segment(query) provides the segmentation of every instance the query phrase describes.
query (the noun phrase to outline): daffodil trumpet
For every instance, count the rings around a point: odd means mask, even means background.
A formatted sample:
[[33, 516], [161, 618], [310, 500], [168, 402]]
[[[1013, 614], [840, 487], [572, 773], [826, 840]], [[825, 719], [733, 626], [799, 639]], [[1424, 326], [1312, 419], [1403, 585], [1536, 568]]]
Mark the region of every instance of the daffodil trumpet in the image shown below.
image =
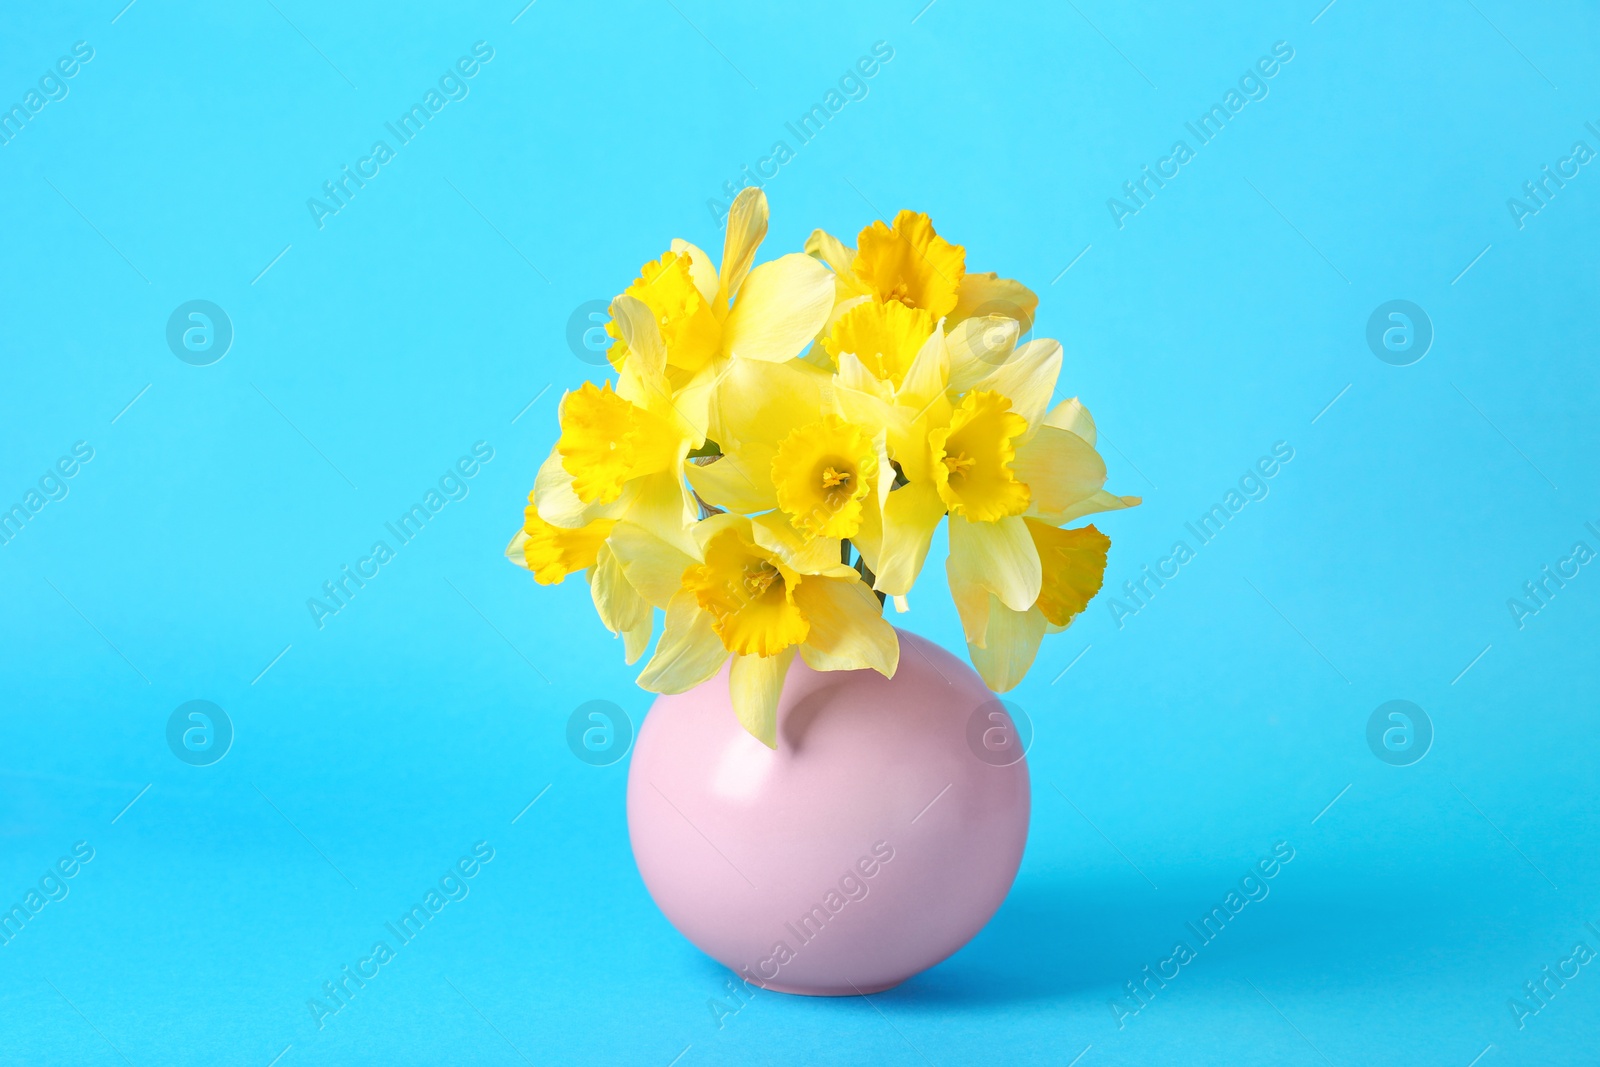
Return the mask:
[[545, 585], [584, 571], [597, 613], [634, 664], [650, 647], [659, 610], [663, 629], [637, 680], [647, 691], [678, 694], [708, 681], [727, 665], [733, 710], [749, 733], [774, 748], [783, 680], [796, 655], [816, 671], [872, 669], [892, 678], [899, 660], [898, 638], [882, 613], [888, 600], [905, 612], [939, 525], [948, 526], [947, 578], [974, 668], [996, 693], [1016, 687], [1032, 666], [1044, 635], [1066, 629], [1101, 588], [1111, 540], [1095, 526], [1069, 526], [1088, 515], [1136, 506], [1138, 498], [1108, 494], [1093, 419], [1077, 398], [1056, 400], [1063, 350], [1053, 339], [1030, 339], [1038, 298], [1018, 281], [966, 270], [966, 249], [939, 236], [927, 215], [908, 211], [862, 229], [853, 248], [817, 229], [801, 251], [756, 264], [769, 219], [762, 192], [746, 188], [731, 209], [721, 264], [681, 239], [648, 263], [611, 304], [611, 380], [582, 383], [561, 398], [558, 439], [542, 465], [507, 556]]

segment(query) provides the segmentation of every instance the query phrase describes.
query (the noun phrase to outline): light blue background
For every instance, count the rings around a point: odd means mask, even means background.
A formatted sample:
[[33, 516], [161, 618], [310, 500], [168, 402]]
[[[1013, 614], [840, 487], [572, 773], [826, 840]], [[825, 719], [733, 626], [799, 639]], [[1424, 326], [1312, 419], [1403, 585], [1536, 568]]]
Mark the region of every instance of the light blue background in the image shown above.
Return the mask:
[[[96, 856], [0, 955], [0, 1061], [25, 1064], [668, 1063], [1458, 1064], [1578, 1063], [1600, 1023], [1600, 973], [1589, 965], [1519, 1031], [1506, 1002], [1600, 924], [1595, 721], [1600, 575], [1591, 564], [1520, 630], [1505, 603], [1599, 524], [1595, 297], [1600, 175], [1591, 164], [1519, 231], [1505, 202], [1600, 122], [1594, 6], [1477, 0], [1268, 4], [828, 2], [787, 13], [716, 1], [338, 4], [105, 2], [9, 6], [0, 18], [0, 103], [18, 100], [78, 40], [96, 55], [0, 154], [0, 504], [11, 505], [79, 439], [94, 457], [0, 554], [0, 903], [18, 900], [56, 858], [87, 839]], [[1114, 491], [1145, 496], [1143, 508], [1106, 517], [1113, 589], [1154, 562], [1278, 440], [1296, 451], [1270, 488], [1119, 630], [1102, 595], [1013, 695], [1035, 721], [1033, 827], [1016, 888], [987, 930], [946, 964], [868, 1002], [760, 995], [719, 1029], [707, 1005], [725, 978], [656, 912], [631, 862], [624, 820], [625, 763], [593, 769], [564, 746], [567, 713], [591, 698], [648, 708], [576, 581], [544, 590], [500, 557], [554, 430], [557, 397], [595, 371], [564, 340], [572, 309], [617, 291], [674, 236], [721, 247], [707, 204], [880, 41], [895, 57], [771, 182], [770, 255], [797, 249], [814, 225], [848, 238], [880, 211], [926, 210], [979, 268], [1020, 278], [1042, 295], [1039, 330], [1067, 347], [1061, 396], [1081, 395], [1099, 419]], [[305, 1004], [477, 840], [497, 850], [470, 889], [319, 1032]], [[1121, 1030], [1108, 1003], [1279, 840], [1297, 850], [1270, 890]], [[321, 631], [304, 604], [480, 440], [495, 459]], [[1222, 134], [1119, 231], [1105, 203], [1281, 40], [1295, 55]], [[480, 39], [495, 58], [320, 231], [306, 203]], [[222, 762], [195, 769], [167, 750], [166, 718], [191, 698], [225, 707], [238, 734]], [[1395, 297], [1424, 306], [1437, 334], [1422, 362], [1394, 368], [1366, 348], [1368, 313]], [[1437, 731], [1426, 759], [1397, 769], [1367, 749], [1367, 717], [1391, 698], [1419, 703]], [[237, 334], [221, 362], [195, 368], [167, 350], [167, 316], [191, 298], [224, 306]], [[903, 624], [960, 649], [937, 552]]]

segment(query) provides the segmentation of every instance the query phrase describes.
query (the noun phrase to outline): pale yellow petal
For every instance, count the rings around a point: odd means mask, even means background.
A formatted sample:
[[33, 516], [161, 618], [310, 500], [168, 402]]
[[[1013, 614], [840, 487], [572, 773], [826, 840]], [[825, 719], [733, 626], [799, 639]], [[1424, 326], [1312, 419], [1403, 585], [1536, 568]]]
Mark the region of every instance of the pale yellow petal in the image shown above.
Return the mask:
[[703, 559], [706, 546], [719, 534], [730, 528], [738, 530], [745, 538], [753, 540], [751, 533], [751, 520], [746, 516], [731, 512], [712, 515], [696, 523], [691, 531], [697, 545], [696, 553], [697, 558]]
[[1022, 346], [1009, 361], [996, 368], [978, 383], [974, 388], [998, 392], [1012, 400], [1012, 410], [1025, 417], [1031, 429], [1041, 424], [1048, 409], [1061, 367], [1063, 358], [1061, 345], [1053, 339], [1035, 339]]
[[728, 652], [712, 627], [712, 616], [701, 609], [693, 592], [678, 592], [667, 606], [662, 636], [653, 655], [636, 681], [645, 690], [659, 693], [682, 693], [714, 676], [728, 656]]
[[895, 629], [883, 618], [880, 600], [858, 579], [815, 579], [802, 582], [796, 590], [796, 601], [810, 624], [809, 634], [799, 650], [804, 662], [813, 669], [823, 671], [872, 669], [887, 677], [893, 677], [898, 664], [899, 646]]
[[625, 663], [630, 665], [636, 662], [648, 646], [653, 633], [653, 612], [638, 627], [625, 631], [623, 635], [625, 658]]
[[1067, 520], [1062, 517], [1074, 507], [1100, 490], [1106, 478], [1106, 467], [1098, 452], [1082, 437], [1070, 430], [1046, 424], [1039, 427], [1033, 436], [1018, 449], [1012, 468], [1016, 478], [1029, 486], [1030, 500], [1027, 514], [1057, 525]]
[[610, 533], [609, 543], [629, 582], [647, 602], [664, 609], [680, 590], [683, 572], [697, 562], [697, 558], [658, 536], [654, 531], [631, 522], [617, 523]]
[[856, 534], [849, 540], [865, 561], [868, 568], [876, 572], [876, 564], [881, 554], [882, 536], [882, 505], [875, 496], [871, 496], [864, 502], [861, 525]]
[[891, 476], [893, 470], [889, 454], [886, 433], [879, 431], [874, 438], [874, 446], [878, 471], [881, 472], [877, 482], [877, 501], [880, 507], [886, 503], [889, 493], [893, 490], [896, 479]]
[[736, 716], [747, 731], [770, 748], [776, 749], [777, 712], [784, 681], [795, 654], [795, 649], [791, 647], [773, 656], [734, 656], [729, 676], [730, 696]]
[[708, 503], [725, 510], [749, 513], [765, 511], [778, 506], [770, 474], [771, 463], [776, 450], [773, 446], [761, 443], [750, 443], [736, 452], [727, 454], [709, 464], [688, 464], [685, 469], [690, 483], [698, 495]]
[[699, 509], [683, 480], [680, 469], [674, 469], [636, 479], [633, 484], [634, 496], [621, 518], [650, 530], [658, 537], [686, 553], [693, 553], [695, 544], [690, 529], [699, 516]]
[[969, 655], [974, 666], [988, 687], [996, 693], [1009, 691], [1022, 681], [1035, 660], [1046, 626], [1044, 615], [1036, 609], [1020, 612], [1012, 611], [990, 594], [987, 616], [986, 644], [980, 647], [969, 643]]
[[603, 544], [597, 553], [595, 565], [590, 570], [590, 588], [592, 600], [603, 625], [615, 635], [635, 629], [652, 619], [652, 610], [630, 583], [609, 544]]
[[897, 404], [892, 408], [886, 427], [889, 452], [900, 465], [907, 481], [933, 483], [935, 477], [933, 453], [930, 447], [929, 435], [935, 428], [947, 426], [950, 422], [954, 407], [942, 393], [919, 410]]
[[1077, 397], [1058, 403], [1048, 414], [1043, 421], [1044, 425], [1060, 427], [1076, 434], [1093, 447], [1097, 442], [1097, 429], [1090, 412], [1081, 403]]
[[697, 246], [682, 239], [673, 239], [670, 246], [671, 250], [681, 255], [687, 255], [690, 262], [690, 276], [696, 287], [708, 304], [715, 305], [719, 294], [720, 279], [716, 267], [708, 254]]
[[956, 393], [964, 393], [1013, 357], [1022, 326], [1014, 319], [1001, 316], [981, 316], [965, 320], [949, 328], [947, 343], [950, 364], [949, 388]]
[[1142, 504], [1142, 498], [1134, 496], [1117, 496], [1102, 490], [1070, 507], [1058, 517], [1050, 519], [1053, 523], [1060, 524], [1090, 514], [1118, 510]]
[[[629, 350], [628, 365], [634, 367], [640, 378], [647, 384], [665, 380], [667, 353], [659, 327], [650, 308], [638, 298], [624, 294], [614, 299], [610, 307], [612, 318]], [[628, 396], [629, 402], [640, 403], [637, 399]]]
[[731, 361], [718, 356], [711, 360], [686, 383], [679, 384], [670, 394], [669, 401], [677, 426], [684, 431], [694, 447], [698, 447], [711, 435], [712, 409], [721, 379]]
[[768, 205], [764, 193], [756, 187], [746, 187], [736, 196], [727, 218], [724, 251], [720, 276], [722, 290], [731, 296], [739, 293], [751, 269], [757, 249], [766, 234], [768, 226]]
[[[892, 402], [894, 393], [893, 384], [874, 375], [855, 354], [843, 351], [838, 359], [836, 389], [841, 391], [846, 390], [864, 394], [883, 403]], [[883, 421], [881, 416], [876, 414], [870, 415], [865, 419], [858, 419], [852, 416], [845, 400], [841, 396], [840, 401], [843, 412], [848, 420], [859, 425], [878, 425]]]
[[525, 529], [519, 528], [507, 546], [504, 553], [507, 559], [515, 565], [527, 569], [528, 565], [523, 549], [529, 538]]
[[[904, 421], [904, 413], [896, 414], [892, 407], [890, 383], [873, 378], [853, 355], [847, 353], [842, 357], [844, 365], [835, 380], [831, 395], [840, 415], [848, 422], [868, 429], [876, 434], [886, 429], [892, 424]], [[858, 370], [865, 378], [857, 377]]]
[[883, 506], [880, 538], [874, 558], [867, 558], [876, 578], [875, 589], [888, 595], [903, 596], [910, 591], [925, 561], [933, 535], [945, 513], [945, 506], [933, 484], [913, 482], [891, 492]]
[[[807, 254], [821, 260], [833, 269], [835, 301], [825, 327], [831, 329], [836, 320], [862, 302], [872, 298], [869, 289], [855, 274], [852, 264], [857, 251], [844, 245], [840, 240], [817, 228], [807, 240], [805, 247]], [[818, 345], [806, 358], [822, 362], [830, 362], [829, 355]]]
[[751, 520], [752, 539], [760, 547], [778, 556], [788, 566], [799, 574], [812, 575], [854, 576], [856, 572], [841, 562], [840, 539], [828, 537], [809, 538], [794, 528], [787, 516], [780, 512], [770, 512]]
[[927, 409], [931, 402], [944, 397], [949, 378], [949, 362], [943, 330], [937, 326], [915, 356], [895, 397], [896, 403], [919, 412]]
[[852, 265], [856, 251], [846, 246], [837, 238], [820, 229], [815, 229], [807, 240], [805, 246], [806, 253], [825, 262], [841, 280], [845, 282], [853, 289], [863, 291], [853, 271]]
[[723, 336], [723, 353], [750, 359], [782, 363], [795, 357], [819, 334], [833, 305], [833, 278], [825, 266], [805, 254], [794, 253], [763, 264], [751, 271], [726, 321]]
[[971, 317], [989, 315], [1000, 315], [1021, 321], [1023, 333], [1032, 327], [1039, 297], [1024, 285], [1012, 279], [1003, 279], [993, 272], [965, 274], [960, 283], [956, 307], [950, 316], [952, 323]]
[[[727, 362], [720, 374], [714, 403], [717, 440], [725, 453], [735, 452], [755, 442], [774, 447], [795, 428], [814, 421], [832, 406], [832, 383], [830, 374], [800, 362], [775, 363], [735, 359]], [[770, 477], [765, 468], [761, 468], [762, 477]]]
[[964, 635], [969, 647], [982, 648], [986, 642], [990, 605], [1000, 603], [978, 580], [970, 561], [962, 561], [952, 554], [946, 560], [947, 579], [952, 598], [962, 623]]
[[563, 464], [561, 455], [554, 448], [540, 468], [535, 480], [534, 498], [539, 516], [548, 524], [570, 529], [579, 528], [598, 518], [614, 518], [621, 514], [631, 502], [636, 492], [636, 486], [627, 485], [617, 499], [608, 503], [594, 502], [587, 504], [579, 499], [573, 487], [573, 477]]
[[994, 522], [974, 522], [952, 515], [949, 530], [951, 583], [954, 588], [959, 570], [962, 580], [984, 587], [997, 596], [1002, 603], [1016, 611], [1024, 611], [1033, 605], [1039, 594], [1042, 577], [1041, 565], [1036, 546], [1021, 516], [1008, 516]]

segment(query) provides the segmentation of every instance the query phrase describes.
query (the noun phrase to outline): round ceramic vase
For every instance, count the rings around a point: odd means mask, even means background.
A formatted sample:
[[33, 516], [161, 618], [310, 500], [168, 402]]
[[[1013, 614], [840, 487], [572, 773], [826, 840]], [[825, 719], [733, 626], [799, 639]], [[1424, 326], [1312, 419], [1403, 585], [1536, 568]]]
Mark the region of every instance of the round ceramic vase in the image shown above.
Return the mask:
[[769, 749], [740, 726], [729, 701], [727, 670], [688, 693], [658, 697], [640, 729], [630, 765], [627, 806], [632, 849], [644, 882], [660, 910], [695, 945], [754, 984], [787, 993], [854, 996], [885, 990], [952, 955], [984, 926], [1008, 893], [1024, 851], [1030, 812], [1030, 786], [1022, 739], [1001, 703], [968, 665], [930, 642], [900, 630], [900, 664], [893, 680], [871, 671], [815, 672], [795, 658], [778, 708], [777, 750]]

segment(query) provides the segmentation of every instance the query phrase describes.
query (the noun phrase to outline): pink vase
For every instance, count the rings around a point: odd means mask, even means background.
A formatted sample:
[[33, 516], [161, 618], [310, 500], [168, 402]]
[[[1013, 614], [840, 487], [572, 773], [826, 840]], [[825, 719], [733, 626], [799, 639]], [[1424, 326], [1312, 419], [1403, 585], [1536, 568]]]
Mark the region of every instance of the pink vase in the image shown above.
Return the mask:
[[695, 945], [754, 984], [787, 993], [852, 996], [885, 990], [950, 956], [983, 927], [1005, 898], [1022, 858], [1030, 813], [1030, 785], [1021, 740], [1004, 708], [968, 665], [925, 639], [898, 630], [902, 654], [893, 680], [870, 671], [815, 672], [795, 658], [778, 708], [778, 747], [772, 751], [741, 728], [729, 703], [727, 670], [687, 694], [658, 697], [639, 731], [628, 776], [628, 819], [633, 852], [644, 882], [665, 916]]

